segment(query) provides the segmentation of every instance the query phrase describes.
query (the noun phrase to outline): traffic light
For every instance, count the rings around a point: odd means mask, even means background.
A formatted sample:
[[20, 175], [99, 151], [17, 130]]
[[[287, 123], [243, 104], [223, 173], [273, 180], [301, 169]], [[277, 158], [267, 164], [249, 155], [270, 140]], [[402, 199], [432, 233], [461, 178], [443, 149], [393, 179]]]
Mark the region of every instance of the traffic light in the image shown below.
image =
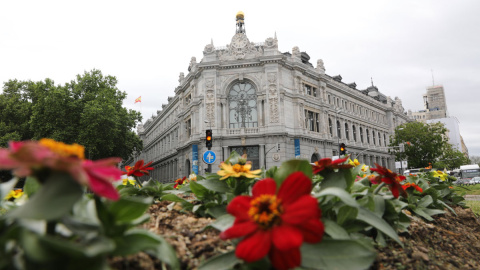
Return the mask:
[[339, 151], [341, 156], [344, 155], [346, 155], [346, 148], [344, 143], [341, 143], [340, 146], [340, 151]]
[[276, 148], [277, 152], [280, 151], [280, 143], [277, 143]]
[[206, 130], [206, 147], [210, 149], [212, 146], [212, 142], [213, 138], [212, 135], [212, 131], [213, 130], [210, 129]]

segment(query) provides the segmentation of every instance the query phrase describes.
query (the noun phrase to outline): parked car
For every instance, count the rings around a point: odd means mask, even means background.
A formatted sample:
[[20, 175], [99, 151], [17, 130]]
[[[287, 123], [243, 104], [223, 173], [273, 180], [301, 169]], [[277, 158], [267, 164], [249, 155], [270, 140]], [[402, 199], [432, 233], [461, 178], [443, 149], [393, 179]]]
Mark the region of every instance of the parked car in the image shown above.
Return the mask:
[[480, 177], [475, 177], [470, 180], [473, 184], [480, 184]]

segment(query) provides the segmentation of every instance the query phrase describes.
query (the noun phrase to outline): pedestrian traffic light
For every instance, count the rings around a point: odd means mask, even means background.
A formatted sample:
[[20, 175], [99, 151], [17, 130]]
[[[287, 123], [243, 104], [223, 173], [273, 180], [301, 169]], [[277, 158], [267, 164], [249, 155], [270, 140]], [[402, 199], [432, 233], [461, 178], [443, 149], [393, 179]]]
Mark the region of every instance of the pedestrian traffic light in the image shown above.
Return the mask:
[[340, 151], [339, 151], [341, 156], [344, 155], [346, 155], [346, 148], [344, 143], [341, 143], [340, 146]]
[[213, 141], [212, 135], [212, 131], [213, 130], [210, 129], [206, 130], [206, 147], [210, 149], [212, 146], [212, 139]]

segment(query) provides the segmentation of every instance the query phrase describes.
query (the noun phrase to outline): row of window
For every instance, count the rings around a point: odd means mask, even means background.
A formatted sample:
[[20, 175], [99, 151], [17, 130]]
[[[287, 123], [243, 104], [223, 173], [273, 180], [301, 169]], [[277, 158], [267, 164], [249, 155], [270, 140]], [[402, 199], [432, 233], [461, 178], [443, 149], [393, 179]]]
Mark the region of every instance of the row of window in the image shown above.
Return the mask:
[[386, 122], [386, 116], [372, 110], [370, 110], [354, 103], [353, 102], [349, 102], [338, 97], [332, 96], [329, 94], [327, 97], [328, 100], [328, 104], [330, 104], [343, 109], [347, 112], [350, 112], [355, 113], [359, 115], [368, 117], [373, 120], [385, 124]]
[[152, 160], [160, 156], [170, 150], [175, 148], [177, 146], [179, 138], [178, 128], [173, 130], [167, 134], [164, 134], [164, 136], [146, 151], [147, 156], [147, 160]]
[[[385, 133], [383, 133], [383, 137], [380, 132], [373, 130], [370, 132], [368, 128], [363, 129], [362, 127], [359, 127], [358, 134], [357, 133], [357, 129], [355, 125], [352, 125], [352, 129], [351, 134], [354, 142], [360, 141], [361, 143], [365, 143], [370, 144], [382, 146], [387, 146], [387, 137]], [[336, 136], [340, 138], [346, 138], [344, 139], [350, 140], [350, 132], [348, 123], [344, 123], [343, 137], [341, 135], [341, 123], [337, 120], [336, 124], [337, 132]], [[331, 119], [329, 117], [329, 132], [332, 137], [333, 135], [333, 124]]]

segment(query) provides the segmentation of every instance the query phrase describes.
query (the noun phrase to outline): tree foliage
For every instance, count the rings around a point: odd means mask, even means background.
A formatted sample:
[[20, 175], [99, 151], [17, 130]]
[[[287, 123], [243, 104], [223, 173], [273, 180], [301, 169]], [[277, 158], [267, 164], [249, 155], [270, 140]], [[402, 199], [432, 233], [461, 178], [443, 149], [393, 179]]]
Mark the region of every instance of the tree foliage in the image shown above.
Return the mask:
[[93, 70], [82, 75], [77, 75], [76, 79], [64, 85], [55, 85], [53, 80], [47, 79], [38, 82], [10, 80], [4, 84], [3, 92], [0, 96], [0, 143], [4, 148], [9, 140], [20, 140], [50, 138], [67, 143], [77, 143], [85, 146], [86, 158], [95, 159], [117, 156], [127, 160], [134, 148], [142, 150], [142, 142], [133, 130], [136, 125], [141, 119], [141, 114], [133, 110], [128, 110], [121, 105], [127, 94], [117, 88], [117, 79], [113, 76], [103, 76], [100, 70]]
[[447, 130], [442, 123], [434, 123], [428, 124], [414, 121], [414, 122], [406, 123], [397, 127], [394, 134], [391, 138], [390, 143], [390, 147], [395, 147], [402, 143], [405, 145], [405, 152], [400, 152], [398, 148], [394, 148], [392, 151], [396, 158], [396, 160], [407, 160], [410, 168], [418, 168], [427, 167], [434, 164], [451, 147], [446, 134]]
[[453, 146], [449, 144], [445, 150], [443, 154], [433, 165], [433, 167], [440, 169], [444, 168], [450, 170], [454, 170], [452, 169], [458, 168], [462, 165], [470, 164], [470, 160], [462, 152], [458, 150], [453, 148]]

